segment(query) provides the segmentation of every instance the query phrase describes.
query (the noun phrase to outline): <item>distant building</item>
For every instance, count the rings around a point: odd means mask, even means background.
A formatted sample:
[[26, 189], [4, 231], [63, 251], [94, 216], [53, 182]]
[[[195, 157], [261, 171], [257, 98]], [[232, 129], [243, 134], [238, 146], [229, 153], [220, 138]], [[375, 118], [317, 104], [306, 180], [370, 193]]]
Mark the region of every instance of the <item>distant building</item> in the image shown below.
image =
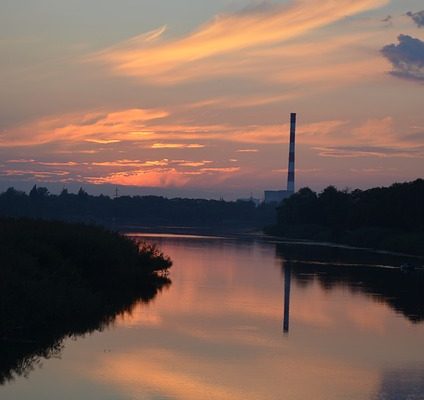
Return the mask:
[[296, 127], [296, 113], [291, 113], [290, 132], [290, 137], [289, 158], [288, 167], [287, 190], [269, 190], [265, 191], [265, 203], [280, 203], [285, 199], [291, 196], [295, 191], [295, 149]]
[[265, 200], [264, 198], [265, 203], [280, 203], [285, 199], [290, 197], [293, 193], [294, 192], [290, 192], [287, 190], [282, 190], [278, 191], [265, 191]]

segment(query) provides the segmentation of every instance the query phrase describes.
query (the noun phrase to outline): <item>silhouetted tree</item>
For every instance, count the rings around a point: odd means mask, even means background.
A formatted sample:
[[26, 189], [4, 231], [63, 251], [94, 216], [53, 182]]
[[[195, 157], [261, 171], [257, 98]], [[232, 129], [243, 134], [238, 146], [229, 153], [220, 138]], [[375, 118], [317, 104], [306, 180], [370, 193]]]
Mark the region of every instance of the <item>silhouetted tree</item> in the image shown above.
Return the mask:
[[226, 202], [222, 200], [184, 199], [180, 198], [170, 199], [158, 196], [122, 196], [112, 199], [106, 195], [91, 196], [81, 187], [76, 194], [69, 193], [65, 188], [59, 195], [48, 194], [48, 189], [34, 186], [28, 196], [21, 192], [19, 201], [13, 188], [0, 195], [0, 215], [15, 216], [26, 216], [60, 220], [94, 222], [107, 225], [111, 224], [113, 219], [117, 223], [127, 223], [147, 225], [187, 225], [207, 227], [239, 227], [244, 226], [260, 228], [275, 221], [276, 214], [275, 206], [263, 204], [257, 208], [253, 202], [247, 201]]
[[269, 231], [288, 236], [326, 240], [344, 241], [349, 243], [423, 253], [424, 249], [424, 180], [419, 179], [413, 182], [405, 183], [398, 183], [386, 188], [375, 188], [363, 191], [357, 189], [350, 193], [346, 190], [340, 191], [333, 186], [328, 187], [318, 194], [307, 188], [301, 189], [281, 204], [277, 212], [277, 224]]
[[88, 194], [81, 186], [78, 192], [78, 196], [81, 198], [87, 198], [88, 196]]

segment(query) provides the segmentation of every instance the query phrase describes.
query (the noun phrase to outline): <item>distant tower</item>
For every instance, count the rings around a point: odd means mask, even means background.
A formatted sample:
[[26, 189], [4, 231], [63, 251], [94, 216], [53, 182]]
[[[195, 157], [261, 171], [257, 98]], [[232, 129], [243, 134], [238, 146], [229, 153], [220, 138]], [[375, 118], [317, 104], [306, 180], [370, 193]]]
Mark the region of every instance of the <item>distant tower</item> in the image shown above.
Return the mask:
[[295, 147], [296, 125], [296, 120], [297, 116], [296, 113], [291, 113], [290, 117], [290, 135], [289, 156], [288, 171], [287, 190], [266, 190], [264, 202], [267, 203], [281, 203], [283, 200], [288, 198], [295, 193]]
[[287, 191], [293, 193], [295, 192], [295, 148], [296, 126], [296, 113], [291, 113], [290, 130], [290, 142], [289, 155], [288, 172]]

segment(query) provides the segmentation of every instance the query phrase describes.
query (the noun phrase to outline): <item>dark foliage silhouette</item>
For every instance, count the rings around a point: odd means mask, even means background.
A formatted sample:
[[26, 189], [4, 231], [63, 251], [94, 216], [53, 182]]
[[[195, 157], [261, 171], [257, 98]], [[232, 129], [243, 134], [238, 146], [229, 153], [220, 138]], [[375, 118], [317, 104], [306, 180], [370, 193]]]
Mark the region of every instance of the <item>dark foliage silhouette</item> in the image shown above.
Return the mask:
[[81, 188], [77, 194], [71, 194], [65, 189], [58, 195], [49, 194], [47, 189], [34, 185], [29, 194], [10, 188], [0, 195], [0, 215], [12, 217], [29, 217], [81, 222], [92, 222], [108, 226], [114, 224], [123, 225], [130, 224], [134, 225], [195, 226], [217, 228], [228, 227], [232, 228], [255, 227], [261, 228], [265, 225], [273, 223], [276, 217], [275, 205], [262, 205], [256, 207], [252, 201], [239, 201], [231, 202], [212, 200], [175, 198], [171, 199], [155, 196], [124, 196], [113, 198], [104, 195], [96, 196], [91, 196]]
[[[23, 374], [28, 372], [41, 356], [47, 357], [60, 351], [63, 338], [103, 328], [113, 321], [116, 315], [130, 309], [138, 301], [148, 302], [165, 286], [171, 284], [166, 273], [172, 262], [155, 247], [142, 243], [138, 244], [128, 238], [99, 227], [26, 219], [0, 219], [0, 383], [12, 378], [14, 374]], [[40, 195], [37, 190], [33, 195]]]
[[318, 194], [307, 188], [303, 188], [282, 203], [278, 209], [277, 224], [266, 232], [289, 237], [340, 242], [367, 247], [372, 247], [407, 252], [424, 255], [424, 180], [420, 179], [413, 182], [397, 184], [384, 188], [375, 188], [367, 190], [341, 191], [332, 186], [328, 187], [322, 192]]

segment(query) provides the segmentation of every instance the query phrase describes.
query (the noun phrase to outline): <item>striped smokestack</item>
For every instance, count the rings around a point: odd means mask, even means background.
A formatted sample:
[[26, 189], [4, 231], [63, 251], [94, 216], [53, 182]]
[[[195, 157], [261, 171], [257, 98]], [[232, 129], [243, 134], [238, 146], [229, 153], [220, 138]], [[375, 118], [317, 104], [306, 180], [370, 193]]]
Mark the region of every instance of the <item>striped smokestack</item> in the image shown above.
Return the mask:
[[296, 125], [296, 113], [291, 113], [290, 130], [290, 142], [289, 157], [288, 174], [287, 191], [294, 193], [295, 189], [295, 147]]

